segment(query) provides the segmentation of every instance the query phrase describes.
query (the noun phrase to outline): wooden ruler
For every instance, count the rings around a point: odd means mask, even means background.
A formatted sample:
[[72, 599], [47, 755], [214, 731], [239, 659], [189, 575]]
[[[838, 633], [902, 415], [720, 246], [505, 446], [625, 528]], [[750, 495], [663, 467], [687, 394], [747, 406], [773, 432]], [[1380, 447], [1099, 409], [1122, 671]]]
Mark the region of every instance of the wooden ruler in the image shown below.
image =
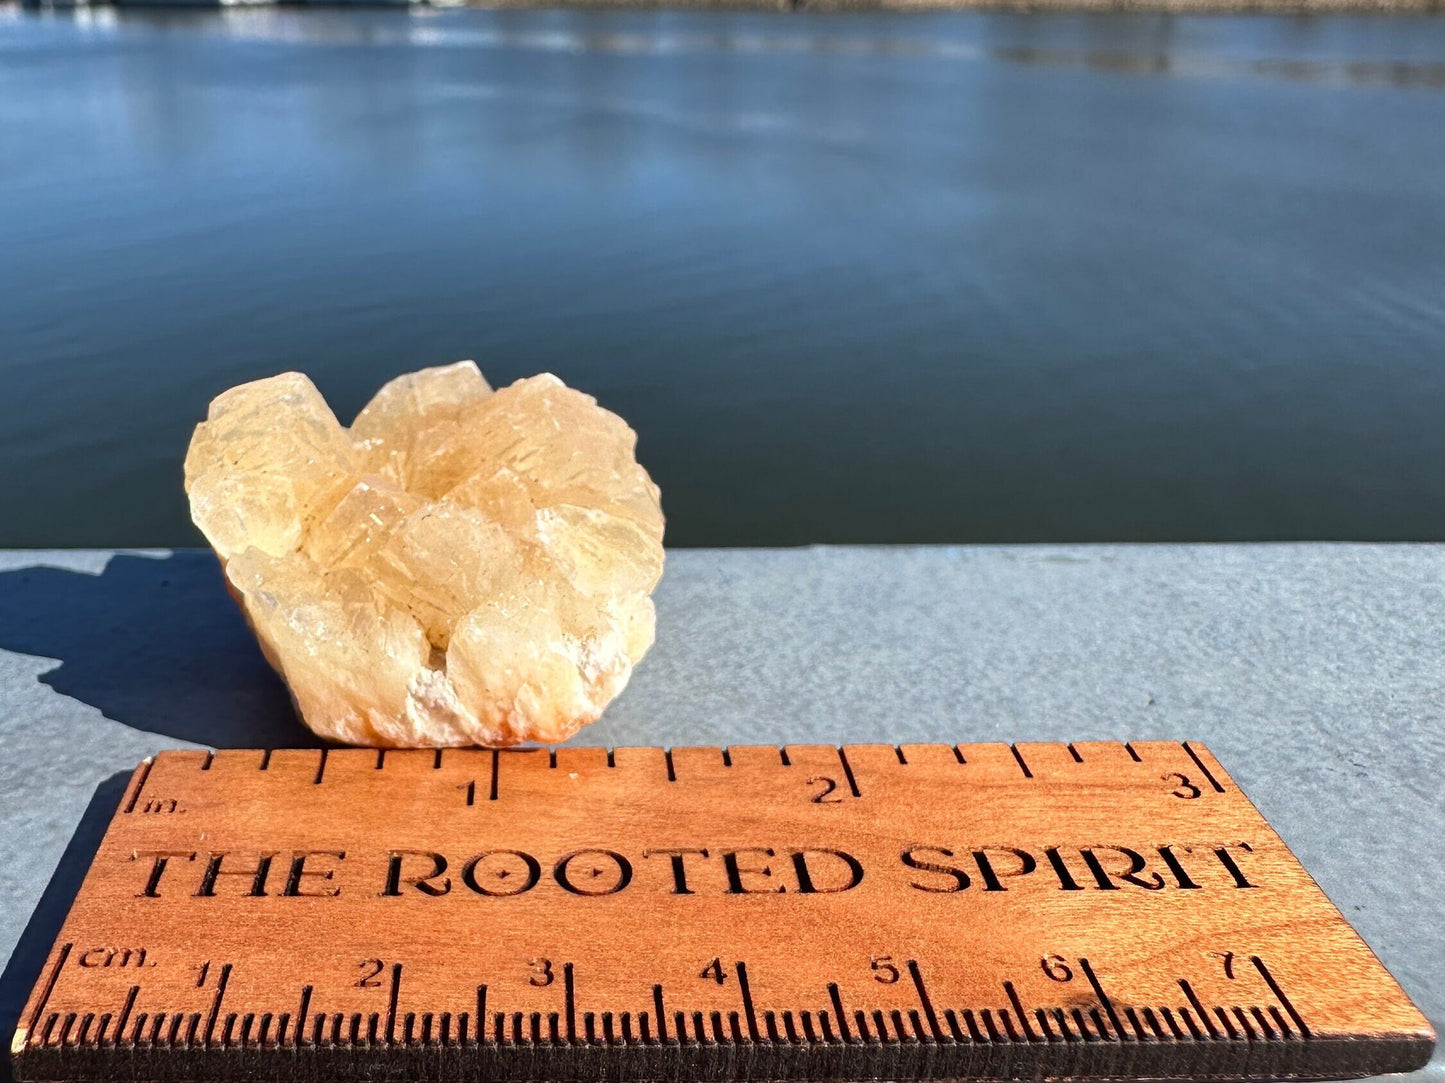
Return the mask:
[[1433, 1050], [1433, 1030], [1209, 752], [1198, 743], [1065, 744], [418, 751], [166, 752], [138, 768], [22, 1017], [12, 1048], [20, 1081], [403, 1080], [768, 1080], [1346, 1077], [1422, 1067]]

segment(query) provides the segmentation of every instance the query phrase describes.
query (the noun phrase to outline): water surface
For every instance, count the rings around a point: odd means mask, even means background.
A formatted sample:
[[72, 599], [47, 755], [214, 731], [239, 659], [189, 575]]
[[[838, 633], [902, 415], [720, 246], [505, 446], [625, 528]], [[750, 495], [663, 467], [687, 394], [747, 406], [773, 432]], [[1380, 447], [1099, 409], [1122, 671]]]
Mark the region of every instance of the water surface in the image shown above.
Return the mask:
[[234, 383], [295, 367], [311, 374], [346, 421], [382, 380], [403, 369], [474, 356], [496, 384], [549, 368], [629, 418], [641, 434], [640, 455], [662, 485], [672, 544], [1070, 539], [1445, 538], [1445, 18], [1332, 18], [322, 10], [42, 14], [0, 8], [0, 546], [191, 543], [179, 472], [189, 431], [212, 395]]

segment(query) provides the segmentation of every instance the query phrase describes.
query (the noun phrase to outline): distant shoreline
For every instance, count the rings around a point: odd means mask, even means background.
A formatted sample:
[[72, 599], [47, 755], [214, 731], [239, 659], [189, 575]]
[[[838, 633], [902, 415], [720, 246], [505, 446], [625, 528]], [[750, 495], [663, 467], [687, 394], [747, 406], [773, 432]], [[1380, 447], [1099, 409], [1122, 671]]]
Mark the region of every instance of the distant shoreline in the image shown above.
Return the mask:
[[1445, 15], [1445, 0], [491, 0], [432, 3], [424, 0], [198, 0], [31, 0], [19, 0], [26, 9], [106, 7], [146, 10], [204, 10], [261, 8], [435, 8], [520, 9], [561, 8], [584, 10], [692, 10], [844, 13], [849, 12], [924, 12], [958, 11], [1079, 14], [1095, 13], [1340, 15], [1344, 14], [1419, 15]]

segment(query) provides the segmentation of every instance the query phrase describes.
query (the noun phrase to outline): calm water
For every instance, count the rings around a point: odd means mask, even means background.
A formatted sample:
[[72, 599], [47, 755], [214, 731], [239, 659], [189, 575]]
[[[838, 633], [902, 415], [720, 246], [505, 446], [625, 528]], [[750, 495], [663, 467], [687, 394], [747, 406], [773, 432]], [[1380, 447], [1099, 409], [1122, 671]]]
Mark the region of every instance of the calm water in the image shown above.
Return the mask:
[[309, 372], [346, 420], [391, 373], [470, 355], [496, 383], [549, 368], [631, 419], [664, 497], [673, 545], [944, 540], [1445, 537], [1445, 18], [1227, 18], [523, 12], [273, 11], [40, 15], [0, 7], [0, 546], [192, 543], [179, 478], [189, 428], [220, 389], [292, 367]]

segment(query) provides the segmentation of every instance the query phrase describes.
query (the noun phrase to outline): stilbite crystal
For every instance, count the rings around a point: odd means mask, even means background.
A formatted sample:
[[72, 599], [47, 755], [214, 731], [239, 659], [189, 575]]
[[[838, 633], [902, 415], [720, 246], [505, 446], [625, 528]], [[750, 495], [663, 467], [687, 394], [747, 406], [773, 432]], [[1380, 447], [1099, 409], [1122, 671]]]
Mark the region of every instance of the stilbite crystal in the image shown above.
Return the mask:
[[625, 422], [551, 375], [535, 375], [494, 393], [470, 361], [400, 376], [382, 388], [345, 430], [308, 378], [294, 372], [238, 386], [217, 397], [192, 440], [184, 468], [193, 519], [213, 545], [268, 659], [286, 679], [305, 722], [320, 735], [345, 742], [401, 747], [561, 741], [595, 718], [622, 688], [654, 637], [651, 593], [664, 567], [659, 491], [634, 457], [635, 435]]

